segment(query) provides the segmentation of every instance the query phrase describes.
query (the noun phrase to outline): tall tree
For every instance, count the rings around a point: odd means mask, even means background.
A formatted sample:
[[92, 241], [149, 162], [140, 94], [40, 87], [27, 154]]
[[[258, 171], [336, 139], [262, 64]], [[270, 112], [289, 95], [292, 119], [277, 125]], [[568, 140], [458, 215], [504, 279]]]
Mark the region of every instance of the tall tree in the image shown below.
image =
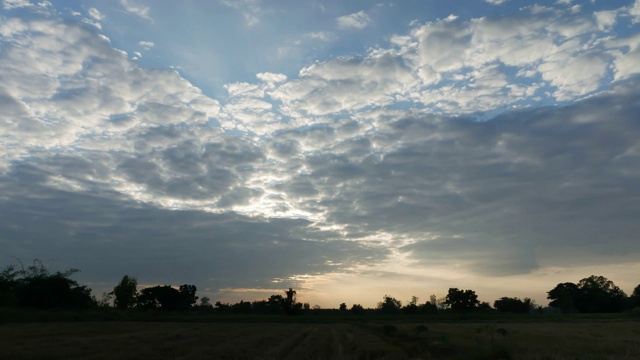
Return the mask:
[[137, 300], [140, 307], [146, 309], [176, 310], [179, 305], [180, 298], [178, 290], [168, 285], [158, 286], [145, 288], [141, 290]]
[[635, 287], [631, 296], [630, 297], [630, 307], [633, 308], [640, 307], [640, 283], [639, 285]]
[[624, 309], [626, 301], [626, 294], [617, 286], [613, 282], [602, 276], [597, 276], [593, 275], [583, 279], [577, 284], [571, 283], [560, 283], [553, 289], [548, 292], [547, 299], [552, 300], [548, 305], [560, 308], [563, 312], [576, 311], [587, 313], [608, 312], [618, 312]]
[[603, 276], [597, 276], [593, 275], [583, 279], [577, 284], [581, 291], [578, 303], [578, 307], [581, 312], [587, 312], [591, 313], [600, 312], [618, 312], [624, 310], [626, 295], [622, 290], [611, 281]]
[[198, 298], [196, 295], [197, 289], [195, 285], [184, 284], [179, 287], [179, 293], [180, 301], [177, 307], [181, 310], [185, 310], [189, 309], [194, 306]]
[[452, 310], [460, 312], [466, 312], [474, 309], [478, 306], [479, 302], [477, 296], [473, 290], [462, 290], [455, 288], [450, 288], [448, 291], [445, 302], [450, 306]]
[[577, 308], [577, 304], [579, 297], [580, 289], [576, 284], [569, 282], [564, 283], [560, 283], [554, 288], [547, 293], [547, 299], [551, 300], [548, 306], [559, 308], [564, 313], [566, 313], [578, 310]]
[[284, 291], [286, 296], [283, 300], [282, 305], [284, 310], [286, 314], [292, 315], [298, 313], [301, 308], [302, 308], [302, 304], [296, 302], [296, 296], [297, 292], [291, 288], [287, 289], [289, 290]]
[[400, 308], [401, 310], [402, 305], [401, 301], [398, 300], [388, 295], [384, 295], [383, 300], [383, 301], [378, 303], [377, 309], [383, 312], [384, 313], [396, 313]]
[[118, 285], [116, 285], [111, 293], [115, 297], [114, 302], [115, 306], [120, 309], [124, 309], [131, 308], [135, 306], [138, 294], [137, 287], [137, 282], [136, 278], [125, 275], [121, 280]]
[[407, 314], [417, 314], [419, 310], [419, 308], [418, 304], [419, 298], [415, 296], [412, 296], [411, 300], [407, 302], [407, 304], [401, 309]]

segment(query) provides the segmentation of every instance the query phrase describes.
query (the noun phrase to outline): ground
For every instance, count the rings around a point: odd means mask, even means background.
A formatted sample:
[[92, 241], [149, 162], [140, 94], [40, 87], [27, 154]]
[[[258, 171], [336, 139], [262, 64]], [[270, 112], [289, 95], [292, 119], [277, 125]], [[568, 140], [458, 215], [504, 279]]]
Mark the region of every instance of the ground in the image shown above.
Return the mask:
[[640, 359], [640, 322], [631, 320], [597, 320], [552, 322], [437, 322], [414, 323], [402, 322], [294, 323], [180, 322], [123, 322], [117, 321], [95, 322], [11, 323], [0, 324], [1, 359], [298, 359], [623, 359]]

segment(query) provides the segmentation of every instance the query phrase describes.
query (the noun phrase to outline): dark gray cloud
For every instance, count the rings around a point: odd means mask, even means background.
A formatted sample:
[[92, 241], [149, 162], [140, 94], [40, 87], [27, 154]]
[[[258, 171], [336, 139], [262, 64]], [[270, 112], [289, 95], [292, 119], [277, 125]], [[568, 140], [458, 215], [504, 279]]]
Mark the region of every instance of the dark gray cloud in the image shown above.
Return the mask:
[[[0, 179], [3, 195], [0, 210], [0, 245], [6, 258], [2, 262], [13, 262], [8, 256], [14, 256], [26, 261], [36, 256], [55, 266], [76, 267], [83, 270], [78, 278], [98, 284], [103, 283], [112, 284], [125, 274], [136, 276], [143, 283], [195, 283], [200, 287], [213, 289], [235, 287], [269, 287], [273, 279], [283, 279], [302, 274], [319, 274], [331, 271], [344, 271], [358, 264], [375, 263], [385, 257], [387, 251], [344, 240], [337, 233], [315, 230], [308, 221], [292, 219], [272, 219], [248, 217], [233, 213], [209, 213], [201, 211], [172, 211], [131, 201], [112, 191], [66, 191], [48, 187], [51, 174], [31, 165], [15, 166], [13, 171]], [[296, 280], [288, 280], [289, 284], [295, 286]]]
[[409, 234], [418, 242], [400, 248], [417, 260], [426, 263], [459, 263], [473, 270], [493, 274], [525, 273], [537, 268], [538, 261], [561, 251], [569, 257], [562, 260], [565, 265], [582, 263], [586, 258], [571, 258], [574, 249], [588, 250], [587, 261], [616, 263], [616, 255], [638, 253], [640, 249], [631, 240], [640, 229], [634, 218], [640, 211], [636, 204], [640, 191], [635, 181], [640, 160], [640, 127], [635, 119], [639, 110], [637, 82], [633, 81], [610, 92], [563, 108], [552, 107], [506, 113], [489, 121], [479, 122], [472, 119], [434, 117], [429, 115], [409, 114], [402, 118], [381, 123], [375, 136], [397, 144], [382, 155], [374, 153], [363, 159], [330, 154], [314, 155], [305, 158], [305, 166], [310, 172], [314, 189], [320, 192], [319, 201], [304, 204], [325, 211], [328, 221], [358, 228], [365, 232], [385, 232], [401, 237]]

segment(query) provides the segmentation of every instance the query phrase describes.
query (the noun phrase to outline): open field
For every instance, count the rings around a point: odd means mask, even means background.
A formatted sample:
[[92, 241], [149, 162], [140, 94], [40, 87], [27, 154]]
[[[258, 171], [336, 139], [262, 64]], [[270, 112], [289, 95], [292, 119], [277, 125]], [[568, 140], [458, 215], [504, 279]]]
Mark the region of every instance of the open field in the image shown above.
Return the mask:
[[1, 359], [110, 359], [115, 358], [138, 359], [573, 359], [640, 359], [640, 322], [617, 320], [594, 320], [570, 322], [439, 322], [418, 324], [402, 322], [320, 323], [285, 323], [125, 322], [7, 323], [0, 325]]

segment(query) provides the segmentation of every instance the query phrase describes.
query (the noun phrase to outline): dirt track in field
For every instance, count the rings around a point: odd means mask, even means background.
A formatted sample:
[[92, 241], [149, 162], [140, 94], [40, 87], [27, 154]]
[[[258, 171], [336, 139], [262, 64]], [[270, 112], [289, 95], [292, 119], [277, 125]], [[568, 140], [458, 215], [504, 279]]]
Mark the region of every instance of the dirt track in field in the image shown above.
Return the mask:
[[277, 359], [464, 359], [495, 359], [500, 358], [523, 359], [640, 359], [640, 322], [584, 323], [512, 323], [503, 325], [478, 323], [388, 324], [356, 324], [214, 323], [79, 322], [75, 323], [0, 324], [0, 359], [254, 359], [258, 360]]

